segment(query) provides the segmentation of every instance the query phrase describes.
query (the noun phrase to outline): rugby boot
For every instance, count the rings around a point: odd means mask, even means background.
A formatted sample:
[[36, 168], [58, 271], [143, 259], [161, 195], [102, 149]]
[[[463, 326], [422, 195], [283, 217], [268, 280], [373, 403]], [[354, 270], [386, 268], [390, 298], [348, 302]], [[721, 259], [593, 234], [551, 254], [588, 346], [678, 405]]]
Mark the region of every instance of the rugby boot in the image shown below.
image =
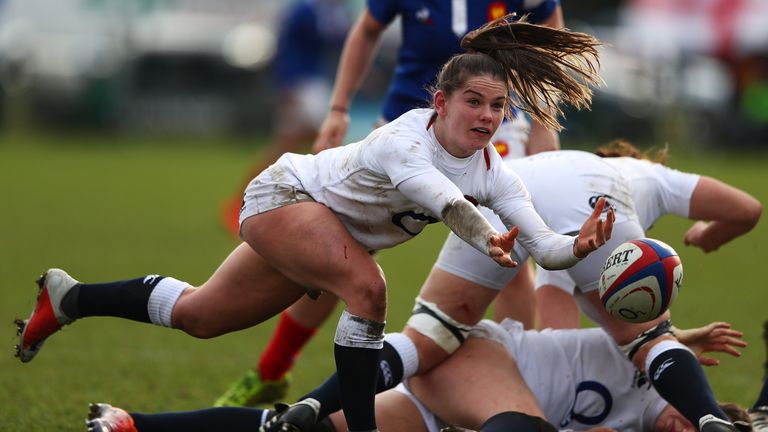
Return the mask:
[[740, 432], [732, 423], [718, 418], [710, 414], [708, 414], [699, 419], [699, 428], [700, 432]]
[[312, 398], [308, 398], [291, 405], [283, 404], [275, 404], [276, 414], [263, 425], [259, 428], [259, 432], [309, 432], [315, 429], [316, 422], [320, 407], [320, 402]]
[[16, 319], [17, 334], [20, 338], [15, 355], [24, 363], [31, 361], [39, 351], [46, 339], [57, 331], [63, 326], [75, 321], [65, 315], [61, 309], [61, 302], [65, 295], [74, 287], [80, 283], [61, 269], [49, 269], [37, 279], [38, 293], [36, 306], [27, 320]]
[[127, 412], [123, 410], [104, 403], [94, 403], [90, 405], [90, 410], [86, 424], [88, 432], [138, 432], [135, 426], [132, 418]]
[[768, 406], [759, 406], [749, 411], [749, 415], [752, 423], [753, 430], [756, 432], [768, 432]]
[[276, 381], [262, 380], [257, 372], [249, 370], [245, 375], [231, 385], [229, 389], [213, 403], [215, 407], [225, 406], [234, 406], [253, 407], [265, 404], [272, 404], [281, 400], [285, 397], [290, 383], [290, 377], [287, 375], [281, 379]]

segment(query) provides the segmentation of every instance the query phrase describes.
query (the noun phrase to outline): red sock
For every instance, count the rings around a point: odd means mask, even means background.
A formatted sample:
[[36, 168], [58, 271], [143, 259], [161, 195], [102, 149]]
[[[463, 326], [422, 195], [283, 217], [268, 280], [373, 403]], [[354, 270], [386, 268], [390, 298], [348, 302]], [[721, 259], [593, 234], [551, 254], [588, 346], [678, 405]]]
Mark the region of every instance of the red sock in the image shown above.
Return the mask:
[[303, 347], [318, 330], [315, 328], [308, 328], [301, 325], [294, 320], [287, 312], [282, 312], [277, 327], [265, 351], [262, 355], [258, 365], [258, 369], [261, 379], [271, 381], [275, 381], [281, 379], [291, 368], [295, 359]]

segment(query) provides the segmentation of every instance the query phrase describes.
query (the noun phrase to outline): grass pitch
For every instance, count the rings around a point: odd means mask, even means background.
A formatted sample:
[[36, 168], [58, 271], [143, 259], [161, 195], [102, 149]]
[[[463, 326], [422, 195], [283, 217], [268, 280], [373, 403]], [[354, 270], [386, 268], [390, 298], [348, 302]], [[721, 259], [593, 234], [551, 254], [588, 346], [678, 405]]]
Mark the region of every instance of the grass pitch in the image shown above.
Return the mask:
[[[176, 331], [110, 318], [83, 319], [51, 338], [34, 362], [22, 365], [12, 354], [16, 339], [13, 318], [26, 318], [35, 303], [35, 279], [45, 268], [59, 266], [83, 281], [104, 281], [155, 273], [171, 275], [194, 284], [203, 282], [237, 243], [218, 226], [219, 207], [223, 199], [233, 194], [262, 142], [245, 143], [219, 139], [120, 138], [96, 136], [4, 136], [0, 137], [0, 276], [0, 327], [6, 355], [0, 356], [0, 430], [8, 432], [53, 430], [82, 431], [88, 402], [107, 402], [135, 411], [185, 410], [206, 407], [241, 373], [256, 362], [274, 327], [274, 320], [254, 328], [210, 340], [197, 340]], [[727, 320], [746, 333], [745, 338], [750, 344], [741, 359], [723, 358], [722, 366], [706, 370], [720, 399], [750, 405], [760, 388], [765, 350], [760, 337], [768, 299], [760, 269], [768, 262], [767, 227], [763, 220], [753, 232], [710, 255], [682, 246], [682, 235], [689, 222], [667, 216], [649, 234], [674, 246], [683, 258], [685, 274], [682, 291], [672, 308], [676, 326], [692, 326], [715, 320]], [[432, 226], [415, 240], [379, 255], [389, 283], [388, 331], [400, 330], [409, 315], [413, 300], [436, 255], [447, 231], [442, 226]], [[751, 193], [768, 204], [768, 155], [673, 155], [671, 166], [715, 176]], [[336, 317], [308, 345], [294, 370], [290, 400], [319, 384], [333, 370], [332, 341]]]

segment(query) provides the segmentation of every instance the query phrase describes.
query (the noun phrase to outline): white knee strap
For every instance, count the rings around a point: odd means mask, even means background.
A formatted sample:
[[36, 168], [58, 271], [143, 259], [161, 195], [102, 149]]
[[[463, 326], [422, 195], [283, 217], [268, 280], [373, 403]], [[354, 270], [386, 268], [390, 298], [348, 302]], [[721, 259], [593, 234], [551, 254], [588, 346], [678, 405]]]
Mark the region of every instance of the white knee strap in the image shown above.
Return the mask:
[[459, 322], [440, 310], [435, 303], [425, 301], [417, 296], [415, 306], [407, 325], [423, 335], [431, 339], [443, 349], [450, 354], [456, 351], [464, 341], [472, 328], [473, 327]]

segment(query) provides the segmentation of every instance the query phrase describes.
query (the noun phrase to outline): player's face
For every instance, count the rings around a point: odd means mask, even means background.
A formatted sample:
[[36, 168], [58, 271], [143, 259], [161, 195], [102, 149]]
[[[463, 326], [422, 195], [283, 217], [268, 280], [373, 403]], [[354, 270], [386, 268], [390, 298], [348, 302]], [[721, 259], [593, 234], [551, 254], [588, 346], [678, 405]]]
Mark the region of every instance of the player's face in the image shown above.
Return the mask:
[[507, 89], [505, 83], [488, 75], [481, 75], [468, 79], [463, 87], [456, 90], [449, 96], [439, 90], [435, 96], [435, 108], [438, 114], [438, 118], [435, 131], [442, 146], [452, 155], [458, 157], [467, 157], [486, 146], [504, 118], [504, 109], [507, 102]]
[[678, 411], [670, 405], [667, 405], [662, 411], [660, 415], [658, 416], [654, 426], [654, 432], [696, 432], [696, 428]]

